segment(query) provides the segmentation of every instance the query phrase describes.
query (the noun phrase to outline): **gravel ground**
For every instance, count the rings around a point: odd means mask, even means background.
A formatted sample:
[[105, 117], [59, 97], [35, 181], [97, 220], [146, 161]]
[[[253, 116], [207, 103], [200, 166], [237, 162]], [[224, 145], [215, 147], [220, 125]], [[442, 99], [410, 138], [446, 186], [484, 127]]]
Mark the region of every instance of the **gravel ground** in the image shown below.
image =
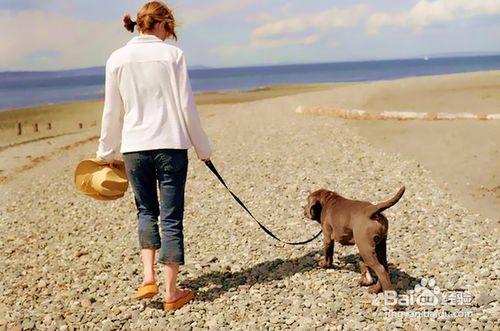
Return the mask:
[[[377, 201], [390, 197], [404, 184], [407, 188], [403, 199], [385, 213], [390, 222], [388, 256], [392, 266], [391, 278], [400, 294], [407, 294], [424, 278], [433, 278], [442, 291], [472, 294], [472, 303], [462, 306], [439, 305], [429, 306], [414, 305], [398, 309], [382, 304], [382, 296], [369, 294], [366, 288], [358, 287], [358, 255], [355, 247], [336, 247], [334, 262], [337, 268], [324, 270], [317, 267], [321, 246], [321, 239], [300, 247], [285, 246], [266, 236], [236, 204], [206, 168], [190, 154], [185, 221], [186, 261], [180, 276], [181, 285], [197, 290], [196, 301], [173, 313], [163, 312], [160, 297], [147, 301], [132, 301], [131, 296], [141, 281], [141, 268], [136, 230], [136, 212], [130, 189], [122, 200], [111, 202], [94, 201], [75, 193], [72, 181], [74, 167], [79, 160], [94, 156], [96, 141], [65, 152], [1, 185], [0, 234], [0, 329], [103, 329], [163, 330], [168, 329], [355, 329], [495, 329], [498, 325], [499, 272], [498, 231], [483, 226], [483, 220], [460, 206], [431, 180], [428, 172], [417, 164], [376, 150], [340, 121], [332, 118], [303, 116], [294, 113], [297, 103], [315, 102], [315, 93], [306, 97], [288, 97], [243, 104], [203, 108], [204, 123], [216, 151], [213, 160], [228, 183], [259, 218], [282, 238], [293, 241], [308, 238], [319, 229], [316, 223], [302, 219], [303, 207], [308, 193], [321, 187], [335, 190], [347, 197]], [[409, 317], [385, 316], [397, 313], [469, 313], [465, 316]]]

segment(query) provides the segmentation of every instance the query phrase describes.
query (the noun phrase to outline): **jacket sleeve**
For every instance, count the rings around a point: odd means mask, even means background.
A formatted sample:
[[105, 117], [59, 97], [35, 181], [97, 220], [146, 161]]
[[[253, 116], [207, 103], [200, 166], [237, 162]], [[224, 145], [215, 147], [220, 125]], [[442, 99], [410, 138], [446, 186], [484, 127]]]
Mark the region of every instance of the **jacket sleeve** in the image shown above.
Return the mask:
[[106, 65], [105, 84], [105, 96], [101, 127], [101, 131], [98, 148], [96, 154], [97, 158], [110, 162], [114, 159], [116, 153], [119, 149], [121, 142], [121, 137], [123, 125], [123, 105], [118, 85], [117, 79], [108, 61]]
[[188, 73], [186, 61], [183, 53], [181, 52], [178, 58], [176, 72], [178, 79], [181, 108], [184, 119], [190, 140], [194, 147], [198, 157], [201, 160], [210, 158], [212, 154], [212, 150], [207, 136], [202, 127], [201, 122], [193, 94]]

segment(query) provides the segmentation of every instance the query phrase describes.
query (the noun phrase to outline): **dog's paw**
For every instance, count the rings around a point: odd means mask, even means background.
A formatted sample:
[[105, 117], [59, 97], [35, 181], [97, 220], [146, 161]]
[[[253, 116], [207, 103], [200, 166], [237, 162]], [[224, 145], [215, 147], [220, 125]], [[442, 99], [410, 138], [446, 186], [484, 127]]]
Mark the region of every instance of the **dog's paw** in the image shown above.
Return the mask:
[[328, 262], [324, 259], [323, 259], [319, 261], [318, 264], [319, 267], [325, 269], [329, 269], [333, 267], [333, 264], [331, 263], [326, 263]]
[[369, 271], [364, 271], [366, 272], [362, 273], [358, 283], [359, 286], [367, 286], [372, 285], [374, 281]]
[[365, 277], [361, 277], [358, 282], [358, 285], [361, 286], [368, 286], [372, 284], [373, 282], [374, 281], [370, 281]]
[[381, 292], [382, 291], [382, 287], [379, 281], [375, 284], [370, 286], [369, 285], [368, 292], [372, 294], [377, 294]]

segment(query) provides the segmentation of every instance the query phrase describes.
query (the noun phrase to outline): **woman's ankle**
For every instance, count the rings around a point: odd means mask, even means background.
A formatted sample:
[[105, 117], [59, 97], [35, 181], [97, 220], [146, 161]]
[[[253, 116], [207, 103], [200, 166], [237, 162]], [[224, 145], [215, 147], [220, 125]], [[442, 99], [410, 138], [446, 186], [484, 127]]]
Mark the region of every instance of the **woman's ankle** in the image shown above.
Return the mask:
[[150, 278], [152, 277], [147, 277], [147, 278], [145, 277], [142, 283], [142, 286], [154, 284], [156, 284], [156, 281], [154, 277]]
[[189, 292], [189, 290], [176, 288], [173, 292], [166, 292], [165, 299], [166, 302], [170, 302], [175, 301], [182, 297], [187, 293], [185, 292]]
[[180, 295], [180, 291], [176, 286], [176, 288], [172, 290], [172, 289], [167, 290], [165, 295], [165, 299], [167, 302], [170, 301], [174, 301], [178, 299]]

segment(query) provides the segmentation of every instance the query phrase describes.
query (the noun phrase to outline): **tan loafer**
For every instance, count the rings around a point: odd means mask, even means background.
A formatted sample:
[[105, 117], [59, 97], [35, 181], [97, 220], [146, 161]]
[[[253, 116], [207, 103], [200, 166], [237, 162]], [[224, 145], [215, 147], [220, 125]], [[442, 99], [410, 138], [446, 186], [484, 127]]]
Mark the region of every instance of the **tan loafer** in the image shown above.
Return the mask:
[[140, 287], [136, 292], [134, 296], [135, 299], [144, 299], [151, 298], [158, 294], [160, 292], [156, 283], [153, 284], [147, 284]]
[[168, 302], [164, 301], [163, 303], [164, 309], [168, 311], [172, 311], [182, 307], [183, 306], [194, 298], [194, 293], [191, 291], [187, 291], [187, 293], [183, 296], [176, 300], [172, 302]]

